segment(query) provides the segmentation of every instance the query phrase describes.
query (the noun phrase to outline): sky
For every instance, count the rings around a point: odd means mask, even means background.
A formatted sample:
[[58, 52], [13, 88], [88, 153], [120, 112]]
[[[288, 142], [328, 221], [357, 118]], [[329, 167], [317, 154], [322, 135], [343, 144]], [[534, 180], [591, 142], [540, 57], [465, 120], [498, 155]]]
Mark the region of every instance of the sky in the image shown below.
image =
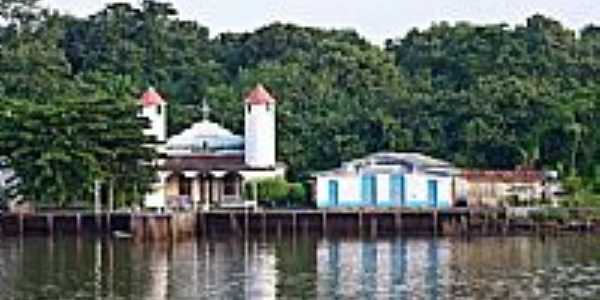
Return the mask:
[[[371, 41], [380, 45], [388, 38], [401, 37], [409, 30], [415, 27], [425, 29], [434, 22], [447, 21], [466, 21], [477, 24], [499, 23], [504, 22], [512, 25], [525, 23], [526, 18], [536, 13], [540, 13], [558, 20], [564, 25], [572, 29], [580, 29], [591, 23], [600, 24], [600, 5], [597, 0], [421, 0], [417, 1], [397, 0], [171, 0], [182, 19], [197, 21], [211, 30], [211, 35], [231, 31], [236, 32], [251, 31], [265, 25], [276, 21], [293, 23], [305, 26], [344, 29], [352, 28]], [[86, 16], [100, 10], [105, 4], [116, 1], [100, 0], [42, 0], [42, 6], [53, 8], [77, 16]], [[142, 0], [122, 0], [118, 2], [128, 2], [138, 5]]]

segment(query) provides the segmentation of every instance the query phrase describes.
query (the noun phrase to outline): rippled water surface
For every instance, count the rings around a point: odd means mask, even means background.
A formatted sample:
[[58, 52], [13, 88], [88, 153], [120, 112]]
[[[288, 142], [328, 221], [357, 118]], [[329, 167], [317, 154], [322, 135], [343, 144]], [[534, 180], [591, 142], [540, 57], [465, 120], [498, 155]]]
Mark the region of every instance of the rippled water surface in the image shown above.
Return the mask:
[[299, 237], [283, 239], [252, 239], [236, 238], [213, 240], [196, 240], [175, 244], [138, 244], [125, 240], [53, 238], [0, 239], [0, 299], [295, 299], [596, 299], [600, 299], [600, 237], [581, 236], [546, 239], [519, 237], [508, 238], [456, 239], [406, 238], [367, 240]]

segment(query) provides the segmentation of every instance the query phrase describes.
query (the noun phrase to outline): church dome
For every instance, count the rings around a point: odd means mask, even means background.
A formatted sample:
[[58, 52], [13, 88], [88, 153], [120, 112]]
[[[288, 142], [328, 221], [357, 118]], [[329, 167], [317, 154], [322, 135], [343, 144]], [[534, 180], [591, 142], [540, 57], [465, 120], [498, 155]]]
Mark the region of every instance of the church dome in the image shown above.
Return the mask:
[[166, 148], [167, 153], [172, 155], [199, 154], [241, 154], [244, 147], [244, 141], [242, 137], [234, 134], [230, 131], [215, 123], [205, 120], [194, 124], [190, 128], [186, 129], [182, 132], [170, 138], [167, 143]]

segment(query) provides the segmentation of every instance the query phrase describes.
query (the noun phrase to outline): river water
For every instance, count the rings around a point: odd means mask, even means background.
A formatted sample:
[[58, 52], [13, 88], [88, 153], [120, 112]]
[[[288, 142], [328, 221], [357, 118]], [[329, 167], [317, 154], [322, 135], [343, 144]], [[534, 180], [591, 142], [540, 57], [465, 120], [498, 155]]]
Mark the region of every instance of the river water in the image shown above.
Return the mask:
[[392, 238], [371, 240], [300, 237], [283, 239], [255, 239], [233, 238], [209, 240], [195, 240], [174, 244], [139, 244], [126, 240], [57, 237], [51, 238], [0, 238], [0, 299], [305, 299], [600, 299], [600, 237], [571, 236], [551, 239], [524, 237], [462, 239], [454, 238]]

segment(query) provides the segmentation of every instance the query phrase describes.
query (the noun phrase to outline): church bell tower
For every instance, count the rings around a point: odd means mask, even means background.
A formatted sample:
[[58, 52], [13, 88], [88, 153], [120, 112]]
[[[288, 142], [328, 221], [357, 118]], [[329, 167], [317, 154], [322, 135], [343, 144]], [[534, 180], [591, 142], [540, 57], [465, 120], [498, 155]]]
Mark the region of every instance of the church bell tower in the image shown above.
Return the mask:
[[166, 101], [161, 96], [153, 87], [149, 87], [147, 91], [142, 96], [140, 100], [142, 108], [140, 116], [148, 118], [150, 122], [149, 128], [144, 129], [144, 134], [148, 136], [154, 136], [157, 143], [165, 143], [167, 136], [167, 120]]
[[275, 143], [276, 139], [275, 120], [275, 107], [276, 101], [260, 83], [247, 95], [245, 102], [245, 137], [244, 141], [245, 145], [245, 164], [254, 168], [271, 168], [275, 167], [276, 161], [276, 148]]

